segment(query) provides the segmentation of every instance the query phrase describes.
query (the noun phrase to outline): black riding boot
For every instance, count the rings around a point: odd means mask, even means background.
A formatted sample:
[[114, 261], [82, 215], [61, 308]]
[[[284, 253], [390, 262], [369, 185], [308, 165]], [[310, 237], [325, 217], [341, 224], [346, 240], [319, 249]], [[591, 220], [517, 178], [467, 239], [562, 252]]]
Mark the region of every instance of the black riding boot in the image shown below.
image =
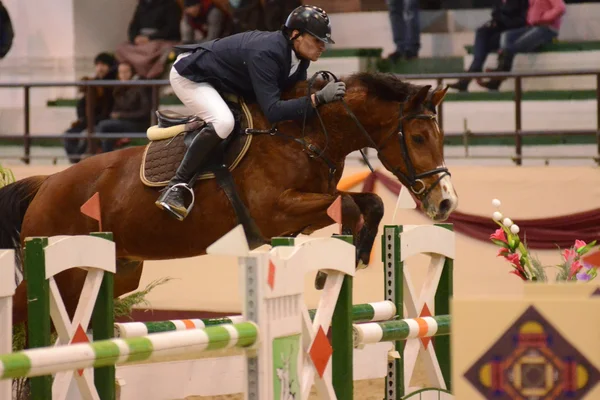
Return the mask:
[[469, 84], [470, 83], [470, 79], [464, 78], [465, 79], [461, 79], [454, 83], [448, 84], [447, 86], [452, 89], [458, 90], [460, 92], [466, 92]]
[[161, 209], [167, 210], [175, 217], [180, 220], [184, 220], [188, 213], [184, 200], [184, 194], [186, 190], [192, 190], [194, 182], [190, 182], [194, 176], [203, 166], [214, 148], [223, 141], [216, 133], [212, 124], [209, 123], [198, 133], [189, 146], [185, 155], [174, 176], [155, 203]]
[[[458, 90], [460, 92], [467, 92], [468, 87], [471, 81], [471, 78], [462, 78], [455, 82], [447, 85], [450, 88]], [[475, 67], [472, 64], [466, 72], [481, 72], [481, 68]]]
[[[496, 69], [490, 72], [508, 72], [511, 70], [514, 57], [514, 55], [504, 51], [498, 54], [498, 64]], [[487, 82], [486, 82], [481, 85], [492, 91], [497, 91], [502, 83], [506, 78], [492, 78]]]

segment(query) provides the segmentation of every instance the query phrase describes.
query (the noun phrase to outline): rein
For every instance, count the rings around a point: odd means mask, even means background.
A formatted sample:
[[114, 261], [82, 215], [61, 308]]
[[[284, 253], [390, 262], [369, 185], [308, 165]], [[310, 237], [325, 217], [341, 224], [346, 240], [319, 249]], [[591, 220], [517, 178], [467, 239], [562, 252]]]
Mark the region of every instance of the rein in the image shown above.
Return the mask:
[[[367, 140], [370, 146], [375, 149], [384, 165], [394, 174], [403, 178], [408, 184], [409, 189], [415, 194], [425, 198], [439, 183], [445, 175], [451, 175], [447, 167], [441, 167], [417, 174], [411, 159], [403, 130], [404, 121], [415, 119], [433, 120], [436, 116], [419, 113], [402, 115], [402, 105], [400, 105], [400, 118], [398, 124], [397, 132], [391, 132], [382, 142], [380, 147], [369, 134], [349, 107], [345, 99], [340, 99], [347, 113], [354, 122], [359, 130]], [[322, 160], [329, 166], [330, 183], [336, 171], [336, 165], [325, 154], [329, 144], [329, 135], [318, 109], [315, 108], [325, 139], [325, 145], [322, 150], [305, 140], [307, 112], [311, 106], [310, 101], [305, 109], [302, 128], [302, 138], [299, 139], [281, 132], [275, 126], [268, 130], [246, 130], [246, 134], [259, 133], [268, 133], [273, 136], [277, 135], [286, 137], [297, 142], [312, 153], [309, 157]], [[394, 133], [397, 133], [407, 173], [403, 173], [398, 167], [395, 167], [380, 153]], [[308, 95], [310, 99], [312, 87], [316, 79], [320, 75], [326, 80], [332, 78], [336, 83], [340, 80], [330, 71], [316, 71], [308, 81]], [[440, 174], [437, 180], [428, 188], [422, 179], [436, 174]], [[374, 172], [373, 168], [364, 152], [360, 149], [360, 153], [369, 169]]]

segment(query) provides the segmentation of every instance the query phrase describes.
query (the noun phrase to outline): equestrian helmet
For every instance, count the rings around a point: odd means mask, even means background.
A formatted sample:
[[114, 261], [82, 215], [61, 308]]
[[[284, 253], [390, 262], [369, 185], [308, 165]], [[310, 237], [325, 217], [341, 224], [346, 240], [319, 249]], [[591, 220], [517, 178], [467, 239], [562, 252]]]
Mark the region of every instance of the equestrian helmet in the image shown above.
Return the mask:
[[291, 12], [284, 25], [289, 31], [296, 30], [302, 33], [308, 33], [327, 44], [335, 44], [331, 37], [331, 29], [330, 20], [326, 12], [321, 8], [314, 6], [304, 5], [298, 7]]

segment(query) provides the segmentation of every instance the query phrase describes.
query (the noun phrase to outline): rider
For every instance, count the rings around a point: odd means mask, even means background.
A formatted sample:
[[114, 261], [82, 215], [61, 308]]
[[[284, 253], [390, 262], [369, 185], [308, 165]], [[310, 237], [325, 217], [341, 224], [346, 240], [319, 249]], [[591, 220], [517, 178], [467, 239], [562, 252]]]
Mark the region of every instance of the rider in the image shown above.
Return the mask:
[[306, 109], [309, 117], [314, 111], [314, 107], [343, 98], [346, 88], [344, 82], [329, 82], [324, 88], [309, 96], [286, 100], [281, 99], [282, 91], [307, 78], [307, 70], [311, 61], [316, 61], [325, 49], [325, 44], [332, 43], [329, 16], [319, 7], [304, 5], [291, 12], [281, 30], [273, 32], [250, 31], [200, 44], [177, 46], [186, 52], [179, 55], [170, 72], [170, 82], [175, 93], [185, 106], [207, 123], [190, 144], [178, 170], [156, 203], [159, 208], [166, 208], [179, 215], [183, 220], [187, 215], [183, 194], [194, 175], [204, 164], [213, 149], [231, 134], [234, 127], [234, 117], [219, 92], [237, 93], [250, 101], [255, 100], [270, 123], [303, 118]]

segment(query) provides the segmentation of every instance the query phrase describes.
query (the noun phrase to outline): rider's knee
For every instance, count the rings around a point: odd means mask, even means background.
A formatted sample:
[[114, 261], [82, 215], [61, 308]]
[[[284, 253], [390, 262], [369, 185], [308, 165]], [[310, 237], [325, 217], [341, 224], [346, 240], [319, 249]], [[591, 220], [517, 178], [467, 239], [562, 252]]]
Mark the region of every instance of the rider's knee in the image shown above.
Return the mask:
[[235, 121], [233, 116], [230, 112], [229, 115], [225, 114], [221, 116], [215, 121], [213, 122], [213, 126], [218, 136], [224, 139], [230, 135], [233, 130], [235, 125]]

